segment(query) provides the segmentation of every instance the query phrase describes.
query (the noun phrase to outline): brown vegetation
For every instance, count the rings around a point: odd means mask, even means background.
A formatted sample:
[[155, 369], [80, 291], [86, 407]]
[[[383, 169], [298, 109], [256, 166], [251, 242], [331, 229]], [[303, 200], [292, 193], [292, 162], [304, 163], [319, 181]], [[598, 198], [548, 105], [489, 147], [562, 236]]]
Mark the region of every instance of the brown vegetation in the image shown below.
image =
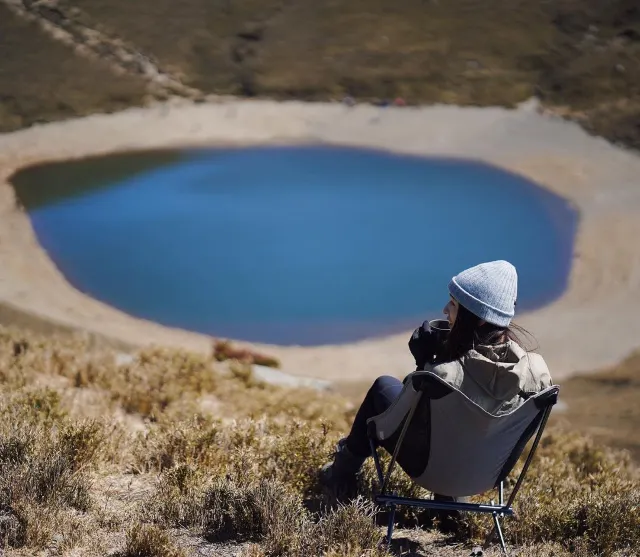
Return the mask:
[[640, 352], [636, 352], [616, 366], [591, 374], [576, 376], [563, 383], [563, 399], [567, 404], [567, 410], [557, 416], [559, 423], [569, 423], [573, 428], [578, 428], [600, 442], [610, 446], [629, 450], [636, 462], [640, 463]]
[[33, 22], [28, 22], [18, 18], [0, 1], [0, 132], [16, 130], [33, 124], [99, 112], [112, 112], [143, 103], [146, 84], [141, 79], [113, 73], [107, 65], [99, 61], [82, 58], [75, 53], [72, 48], [52, 40]]
[[[277, 388], [256, 381], [242, 364], [218, 364], [189, 353], [158, 349], [147, 350], [128, 361], [105, 349], [91, 348], [80, 339], [51, 339], [0, 328], [0, 539], [8, 553], [29, 554], [54, 548], [63, 554], [139, 556], [190, 555], [200, 550], [215, 555], [223, 545], [233, 544], [247, 556], [383, 556], [378, 544], [383, 532], [372, 520], [373, 510], [367, 502], [374, 473], [368, 462], [361, 488], [364, 498], [346, 507], [323, 512], [315, 473], [353, 417], [354, 404], [336, 394]], [[518, 519], [507, 522], [509, 542], [523, 547], [522, 555], [625, 555], [640, 550], [640, 488], [637, 471], [623, 454], [600, 448], [588, 439], [556, 431], [547, 435], [517, 505]], [[461, 522], [457, 538], [445, 538], [441, 533], [404, 530], [394, 551], [409, 545], [416, 555], [454, 555], [472, 545], [486, 530], [486, 523], [474, 518]], [[398, 516], [402, 527], [430, 523], [428, 517], [406, 512]], [[394, 479], [398, 491], [409, 494], [418, 491], [399, 470]]]
[[230, 341], [214, 341], [213, 346], [213, 357], [218, 361], [235, 360], [245, 364], [253, 364], [276, 368], [280, 368], [280, 363], [276, 358], [258, 353], [252, 350], [239, 348], [235, 347]]
[[[557, 2], [512, 0], [409, 0], [393, 3], [365, 0], [300, 1], [268, 0], [235, 2], [206, 0], [137, 2], [122, 0], [57, 0], [56, 7], [82, 25], [134, 45], [176, 79], [204, 93], [310, 99], [339, 99], [346, 95], [372, 102], [402, 96], [410, 103], [445, 103], [510, 106], [536, 95], [549, 110], [574, 118], [596, 134], [636, 147], [640, 146], [640, 10], [635, 0], [562, 0]], [[41, 119], [52, 119], [139, 102], [138, 81], [112, 77], [101, 65], [73, 57], [70, 51], [55, 45], [37, 29], [4, 16], [0, 17], [0, 35], [9, 46], [9, 60], [4, 52], [0, 85], [8, 94], [0, 124], [0, 130], [14, 129]], [[26, 92], [35, 102], [25, 105]], [[61, 79], [69, 91], [59, 90]]]

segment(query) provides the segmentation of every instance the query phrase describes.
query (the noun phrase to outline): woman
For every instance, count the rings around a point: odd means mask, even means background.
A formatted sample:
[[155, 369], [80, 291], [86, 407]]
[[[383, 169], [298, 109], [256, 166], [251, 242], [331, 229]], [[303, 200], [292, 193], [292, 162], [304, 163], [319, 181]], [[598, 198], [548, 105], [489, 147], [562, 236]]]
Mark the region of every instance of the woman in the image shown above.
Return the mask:
[[[539, 392], [552, 384], [549, 371], [542, 357], [524, 350], [516, 333], [517, 327], [511, 323], [515, 310], [517, 294], [517, 272], [513, 265], [505, 261], [493, 261], [470, 268], [453, 277], [448, 286], [450, 299], [443, 311], [452, 330], [445, 342], [438, 342], [426, 322], [414, 332], [409, 342], [409, 347], [416, 361], [417, 369], [434, 372], [490, 413], [499, 415], [517, 408], [529, 395]], [[340, 498], [352, 495], [357, 485], [356, 476], [371, 451], [367, 434], [367, 420], [385, 411], [402, 391], [403, 383], [396, 378], [384, 376], [378, 378], [371, 387], [357, 413], [349, 435], [340, 441], [332, 463], [325, 465], [320, 472], [320, 482]]]

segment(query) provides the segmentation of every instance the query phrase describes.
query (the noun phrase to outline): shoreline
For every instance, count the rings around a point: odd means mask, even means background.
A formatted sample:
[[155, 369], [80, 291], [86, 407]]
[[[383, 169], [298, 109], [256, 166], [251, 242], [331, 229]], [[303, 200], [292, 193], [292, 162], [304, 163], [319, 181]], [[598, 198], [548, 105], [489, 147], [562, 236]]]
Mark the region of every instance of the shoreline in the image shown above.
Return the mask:
[[[210, 353], [212, 337], [171, 328], [134, 318], [85, 295], [71, 287], [40, 246], [26, 214], [17, 207], [9, 177], [20, 168], [34, 164], [131, 150], [287, 143], [319, 143], [381, 149], [404, 154], [470, 159], [494, 165], [518, 174], [568, 199], [580, 214], [568, 287], [560, 299], [538, 310], [523, 314], [516, 320], [534, 334], [555, 380], [617, 363], [640, 345], [636, 332], [640, 324], [640, 156], [585, 133], [577, 124], [540, 114], [528, 102], [517, 109], [435, 106], [416, 108], [375, 107], [366, 105], [347, 107], [339, 104], [237, 100], [218, 103], [172, 103], [38, 126], [0, 136], [0, 323], [16, 322], [45, 332], [79, 330], [118, 347], [131, 349], [152, 343]], [[399, 334], [336, 346], [288, 347], [238, 342], [279, 358], [286, 373], [332, 380], [360, 381], [385, 374], [403, 376], [411, 371], [413, 362], [406, 345], [411, 331]]]

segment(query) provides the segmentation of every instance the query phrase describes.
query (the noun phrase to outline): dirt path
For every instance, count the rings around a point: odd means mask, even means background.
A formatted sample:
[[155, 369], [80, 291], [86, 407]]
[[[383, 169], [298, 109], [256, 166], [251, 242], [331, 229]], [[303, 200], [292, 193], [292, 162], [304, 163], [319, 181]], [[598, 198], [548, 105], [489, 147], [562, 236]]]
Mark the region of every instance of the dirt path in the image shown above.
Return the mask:
[[159, 98], [167, 98], [175, 95], [191, 99], [205, 99], [204, 93], [183, 83], [179, 78], [160, 66], [157, 60], [118, 37], [113, 36], [92, 25], [83, 24], [89, 18], [76, 7], [71, 7], [63, 0], [0, 0], [18, 16], [38, 22], [43, 30], [52, 38], [70, 46], [81, 56], [102, 60], [108, 63], [115, 72], [144, 78], [148, 83], [150, 93]]

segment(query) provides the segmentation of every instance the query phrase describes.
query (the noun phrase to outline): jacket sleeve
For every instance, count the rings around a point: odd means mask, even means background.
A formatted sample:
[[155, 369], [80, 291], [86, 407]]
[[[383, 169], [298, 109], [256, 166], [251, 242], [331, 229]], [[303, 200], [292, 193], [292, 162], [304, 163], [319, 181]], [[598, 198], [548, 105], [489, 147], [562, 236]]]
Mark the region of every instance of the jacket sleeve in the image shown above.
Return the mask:
[[531, 374], [531, 380], [533, 383], [531, 390], [535, 392], [538, 392], [553, 385], [552, 379], [547, 364], [541, 355], [536, 353], [528, 353], [529, 361], [529, 366]]

